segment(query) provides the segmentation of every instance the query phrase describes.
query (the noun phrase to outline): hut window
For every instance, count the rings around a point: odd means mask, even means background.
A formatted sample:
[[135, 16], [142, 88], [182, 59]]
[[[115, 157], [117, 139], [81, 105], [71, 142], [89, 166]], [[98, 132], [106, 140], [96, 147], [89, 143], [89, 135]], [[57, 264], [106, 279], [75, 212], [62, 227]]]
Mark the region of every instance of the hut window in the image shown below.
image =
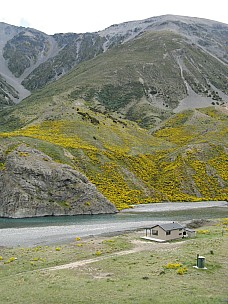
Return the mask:
[[152, 230], [152, 235], [158, 235], [158, 230]]
[[166, 231], [166, 235], [170, 235], [171, 233], [171, 231]]

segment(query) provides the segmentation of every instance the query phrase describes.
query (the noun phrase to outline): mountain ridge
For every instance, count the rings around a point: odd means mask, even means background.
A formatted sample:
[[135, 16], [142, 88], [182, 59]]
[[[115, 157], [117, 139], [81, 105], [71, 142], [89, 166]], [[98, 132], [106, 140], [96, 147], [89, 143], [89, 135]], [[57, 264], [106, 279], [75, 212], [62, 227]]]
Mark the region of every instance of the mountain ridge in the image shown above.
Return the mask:
[[[201, 48], [205, 50], [227, 65], [227, 53], [222, 45], [223, 36], [219, 37], [223, 31], [227, 36], [227, 25], [214, 21], [204, 19], [170, 15], [164, 15], [164, 16], [154, 17], [143, 20], [126, 22], [108, 27], [102, 31], [80, 34], [72, 33], [49, 35], [30, 28], [16, 27], [1, 23], [1, 38], [3, 32], [7, 33], [7, 43], [2, 41], [0, 45], [4, 56], [0, 58], [1, 71], [7, 60], [7, 65], [11, 70], [11, 74], [5, 75], [12, 78], [12, 72], [18, 80], [18, 85], [24, 85], [29, 91], [35, 90], [44, 86], [48, 83], [60, 78], [76, 66], [82, 62], [91, 59], [113, 47], [124, 43], [136, 38], [147, 31], [157, 31], [166, 29], [183, 34], [199, 46], [201, 41]], [[22, 91], [19, 95], [18, 102], [30, 94], [27, 90], [25, 95]], [[15, 59], [21, 56], [21, 60], [15, 65]], [[18, 47], [22, 48], [21, 51], [11, 51]], [[11, 94], [9, 98], [15, 103], [15, 100]], [[213, 31], [217, 32], [207, 39], [206, 35], [211, 36]], [[30, 50], [23, 46], [30, 44]], [[209, 40], [213, 38], [213, 43]]]

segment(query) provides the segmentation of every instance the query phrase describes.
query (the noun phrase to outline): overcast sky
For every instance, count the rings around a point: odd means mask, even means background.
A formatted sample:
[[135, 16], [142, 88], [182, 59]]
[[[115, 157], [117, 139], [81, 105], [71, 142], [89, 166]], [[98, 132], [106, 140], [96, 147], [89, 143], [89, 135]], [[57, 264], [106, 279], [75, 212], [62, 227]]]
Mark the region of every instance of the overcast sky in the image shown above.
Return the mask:
[[42, 31], [48, 34], [72, 32], [76, 33], [89, 32], [93, 32], [101, 30], [113, 24], [129, 21], [144, 19], [155, 16], [170, 14], [204, 18], [219, 21], [224, 23], [228, 23], [228, 0], [216, 0], [212, 1], [208, 0], [127, 0], [62, 0], [6, 0], [1, 2], [0, 9], [0, 22], [8, 23], [13, 25], [29, 27]]

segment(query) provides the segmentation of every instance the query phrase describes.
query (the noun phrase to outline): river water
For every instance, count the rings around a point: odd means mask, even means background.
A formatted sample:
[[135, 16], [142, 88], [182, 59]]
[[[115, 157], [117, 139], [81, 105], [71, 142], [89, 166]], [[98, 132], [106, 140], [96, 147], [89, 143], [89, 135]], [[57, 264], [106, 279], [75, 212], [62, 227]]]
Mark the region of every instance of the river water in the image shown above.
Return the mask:
[[94, 236], [104, 234], [114, 234], [126, 231], [149, 227], [158, 223], [162, 223], [172, 221], [184, 222], [194, 219], [207, 219], [228, 217], [228, 207], [227, 202], [221, 202], [184, 203], [167, 203], [140, 205], [132, 209], [128, 209], [116, 214], [100, 215], [69, 216], [51, 217], [28, 218], [22, 219], [12, 219], [0, 218], [0, 246], [6, 246], [10, 247], [21, 246], [25, 247], [30, 246], [60, 244], [72, 241], [77, 237], [81, 237]]

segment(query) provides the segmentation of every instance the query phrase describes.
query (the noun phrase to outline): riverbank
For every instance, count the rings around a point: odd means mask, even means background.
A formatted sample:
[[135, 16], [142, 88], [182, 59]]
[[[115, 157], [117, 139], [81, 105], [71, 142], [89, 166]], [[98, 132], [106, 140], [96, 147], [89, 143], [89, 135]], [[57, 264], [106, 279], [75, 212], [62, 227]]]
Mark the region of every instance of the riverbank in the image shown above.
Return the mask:
[[[129, 209], [115, 215], [86, 216], [82, 217], [78, 216], [72, 217], [46, 217], [42, 219], [24, 219], [24, 223], [25, 227], [21, 228], [13, 226], [15, 228], [6, 228], [0, 229], [0, 247], [15, 247], [19, 246], [26, 247], [45, 245], [70, 243], [77, 237], [84, 237], [100, 235], [110, 235], [122, 233], [126, 231], [131, 231], [161, 223], [173, 221], [187, 221], [196, 218], [211, 218], [228, 217], [228, 209], [225, 202], [201, 202], [199, 203], [173, 203], [138, 205], [133, 209]], [[20, 223], [21, 220], [1, 219], [3, 227], [9, 223]], [[32, 220], [34, 226], [29, 226]], [[43, 221], [41, 226], [39, 226], [39, 221]]]
[[[139, 205], [132, 209], [128, 209], [116, 215], [112, 215], [75, 217], [70, 218], [68, 217], [46, 217], [42, 219], [35, 219], [34, 227], [29, 226], [32, 219], [26, 219], [24, 220], [28, 225], [27, 227], [19, 228], [17, 227], [0, 229], [0, 247], [15, 247], [19, 246], [26, 247], [56, 244], [63, 244], [73, 241], [77, 237], [84, 237], [100, 235], [112, 235], [139, 229], [157, 224], [175, 220], [180, 222], [190, 220], [194, 218], [223, 217], [228, 217], [228, 210], [226, 202], [203, 202], [197, 203], [167, 203]], [[18, 223], [18, 220], [8, 220], [4, 219], [3, 226], [8, 222], [13, 223]], [[44, 226], [39, 226], [36, 224], [38, 220], [44, 220]], [[220, 208], [219, 212], [215, 212], [214, 207]]]
[[126, 209], [121, 212], [137, 212], [135, 213], [142, 212], [151, 212], [170, 211], [185, 210], [189, 210], [201, 208], [220, 207], [228, 207], [228, 202], [226, 201], [206, 201], [202, 202], [185, 202], [163, 203], [143, 204], [137, 205], [133, 205], [133, 209]]

